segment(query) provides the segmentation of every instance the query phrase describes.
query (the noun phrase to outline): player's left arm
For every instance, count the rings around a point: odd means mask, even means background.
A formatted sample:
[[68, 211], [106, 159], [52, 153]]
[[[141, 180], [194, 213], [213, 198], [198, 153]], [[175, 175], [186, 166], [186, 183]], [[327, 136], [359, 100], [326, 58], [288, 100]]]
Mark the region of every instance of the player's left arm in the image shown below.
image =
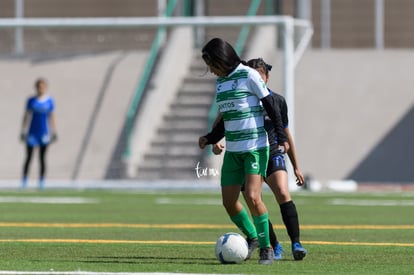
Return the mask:
[[261, 99], [261, 101], [267, 113], [273, 124], [274, 129], [277, 136], [278, 145], [278, 149], [282, 151], [283, 152], [287, 152], [289, 149], [289, 145], [284, 128], [282, 122], [280, 113], [279, 108], [274, 102], [273, 97], [270, 95]]
[[49, 121], [51, 137], [51, 141], [53, 142], [57, 140], [57, 135], [56, 124], [56, 120], [54, 112], [51, 112], [49, 116]]
[[279, 100], [280, 98], [280, 106], [282, 118], [282, 120], [289, 145], [289, 149], [287, 153], [292, 164], [296, 178], [296, 183], [300, 186], [304, 184], [304, 177], [299, 167], [293, 138], [288, 127], [289, 122], [288, 115], [288, 107], [284, 97], [280, 95]]
[[252, 92], [256, 94], [261, 101], [263, 106], [272, 122], [279, 142], [278, 146], [282, 146], [285, 144], [284, 150], [287, 151], [289, 149], [285, 147], [288, 146], [287, 139], [283, 127], [280, 109], [275, 103], [273, 98], [266, 86], [266, 85], [260, 75], [257, 71], [253, 70], [254, 71], [250, 71], [250, 75], [248, 84]]
[[30, 104], [30, 98], [26, 103], [26, 107], [24, 113], [22, 122], [21, 129], [20, 137], [21, 141], [25, 141], [27, 136], [29, 120], [31, 115]]
[[56, 120], [55, 113], [54, 108], [55, 110], [53, 99], [51, 103], [52, 104], [51, 109], [51, 111], [49, 115], [49, 124], [51, 135], [51, 139], [52, 141], [56, 141], [57, 139], [57, 131]]
[[289, 149], [287, 152], [288, 155], [293, 167], [295, 175], [296, 175], [296, 181], [297, 185], [302, 186], [305, 182], [304, 177], [299, 167], [298, 161], [297, 159], [295, 147], [294, 143], [293, 138], [289, 130], [289, 128], [285, 128], [285, 132], [288, 140], [289, 146], [290, 144]]
[[29, 120], [29, 119], [31, 115], [30, 111], [26, 110], [24, 113], [23, 118], [21, 131], [20, 135], [20, 139], [21, 141], [25, 141], [27, 136], [27, 131]]

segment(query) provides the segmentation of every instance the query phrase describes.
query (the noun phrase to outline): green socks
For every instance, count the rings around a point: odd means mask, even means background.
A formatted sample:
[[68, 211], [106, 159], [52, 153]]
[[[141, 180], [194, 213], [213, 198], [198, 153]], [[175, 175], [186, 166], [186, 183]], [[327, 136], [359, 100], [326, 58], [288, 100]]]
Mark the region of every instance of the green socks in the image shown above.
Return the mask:
[[243, 208], [241, 212], [236, 215], [230, 217], [231, 219], [244, 234], [250, 239], [258, 238], [259, 243], [261, 248], [270, 247], [269, 230], [268, 215], [267, 211], [265, 214], [258, 216], [252, 216], [254, 224], [252, 223], [246, 210]]
[[[231, 219], [237, 226], [247, 237], [249, 239], [253, 239], [258, 237], [257, 234], [255, 226], [252, 223], [246, 210], [243, 208], [239, 213], [233, 216], [230, 216]], [[259, 240], [260, 242], [260, 238], [259, 236]], [[269, 243], [269, 238], [268, 241]], [[267, 213], [266, 216], [267, 217]], [[267, 218], [266, 219], [267, 222]]]
[[269, 230], [268, 218], [268, 214], [266, 211], [266, 213], [259, 216], [251, 216], [253, 217], [253, 221], [257, 231], [258, 239], [260, 246], [260, 248], [263, 248], [270, 247]]

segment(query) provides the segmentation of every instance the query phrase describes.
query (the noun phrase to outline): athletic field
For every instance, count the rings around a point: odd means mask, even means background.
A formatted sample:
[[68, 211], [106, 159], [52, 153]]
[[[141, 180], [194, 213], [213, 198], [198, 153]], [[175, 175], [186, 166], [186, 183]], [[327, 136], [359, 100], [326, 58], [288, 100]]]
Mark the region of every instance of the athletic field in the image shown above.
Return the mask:
[[257, 252], [251, 260], [238, 265], [222, 265], [215, 259], [214, 250], [215, 241], [221, 234], [231, 231], [239, 232], [230, 221], [221, 205], [220, 194], [210, 191], [201, 193], [117, 191], [37, 191], [7, 192], [3, 191], [0, 196], [0, 274], [129, 274], [152, 273], [245, 274], [414, 274], [414, 193], [355, 193], [351, 194], [337, 193], [312, 193], [301, 191], [292, 194], [300, 215], [302, 243], [309, 252], [304, 261], [293, 261], [290, 253], [290, 244], [281, 220], [279, 211], [270, 193], [263, 194], [278, 236], [286, 252], [284, 259], [269, 266], [259, 266]]

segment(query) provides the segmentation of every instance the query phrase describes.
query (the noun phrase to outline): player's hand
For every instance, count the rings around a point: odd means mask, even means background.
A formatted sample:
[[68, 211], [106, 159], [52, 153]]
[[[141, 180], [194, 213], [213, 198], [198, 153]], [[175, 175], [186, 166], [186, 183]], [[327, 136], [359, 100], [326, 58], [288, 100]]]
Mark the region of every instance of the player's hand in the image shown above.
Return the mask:
[[205, 136], [201, 136], [199, 139], [199, 147], [202, 149], [204, 149], [206, 146], [208, 142], [208, 140]]
[[296, 184], [299, 186], [303, 186], [305, 184], [305, 180], [303, 175], [299, 168], [295, 169], [294, 168], [294, 172], [296, 177]]
[[25, 142], [27, 138], [27, 134], [25, 133], [21, 133], [20, 136], [20, 141]]
[[220, 155], [223, 151], [225, 147], [224, 146], [224, 145], [220, 143], [216, 143], [215, 145], [214, 143], [212, 150], [215, 155]]
[[58, 138], [56, 133], [52, 133], [51, 136], [50, 141], [51, 143], [56, 142]]
[[277, 149], [279, 153], [283, 154], [288, 152], [286, 151], [288, 151], [290, 147], [288, 142], [284, 142], [282, 145], [278, 145]]

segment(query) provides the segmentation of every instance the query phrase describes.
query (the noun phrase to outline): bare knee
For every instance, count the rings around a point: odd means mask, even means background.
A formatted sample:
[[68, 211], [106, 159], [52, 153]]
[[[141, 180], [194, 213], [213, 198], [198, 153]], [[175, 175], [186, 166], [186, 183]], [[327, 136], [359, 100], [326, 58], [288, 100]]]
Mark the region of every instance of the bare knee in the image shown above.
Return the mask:
[[244, 194], [245, 200], [250, 210], [252, 215], [259, 216], [265, 213], [266, 212], [266, 208], [261, 198], [261, 195], [259, 191], [259, 193], [253, 192], [248, 192]]
[[244, 191], [244, 197], [246, 201], [246, 202], [249, 206], [250, 207], [257, 208], [262, 202], [261, 196], [260, 193], [255, 192], [251, 190], [249, 191]]
[[279, 205], [280, 205], [287, 202], [291, 200], [291, 197], [289, 192], [288, 191], [286, 192], [280, 192], [280, 193], [276, 195], [276, 199]]

